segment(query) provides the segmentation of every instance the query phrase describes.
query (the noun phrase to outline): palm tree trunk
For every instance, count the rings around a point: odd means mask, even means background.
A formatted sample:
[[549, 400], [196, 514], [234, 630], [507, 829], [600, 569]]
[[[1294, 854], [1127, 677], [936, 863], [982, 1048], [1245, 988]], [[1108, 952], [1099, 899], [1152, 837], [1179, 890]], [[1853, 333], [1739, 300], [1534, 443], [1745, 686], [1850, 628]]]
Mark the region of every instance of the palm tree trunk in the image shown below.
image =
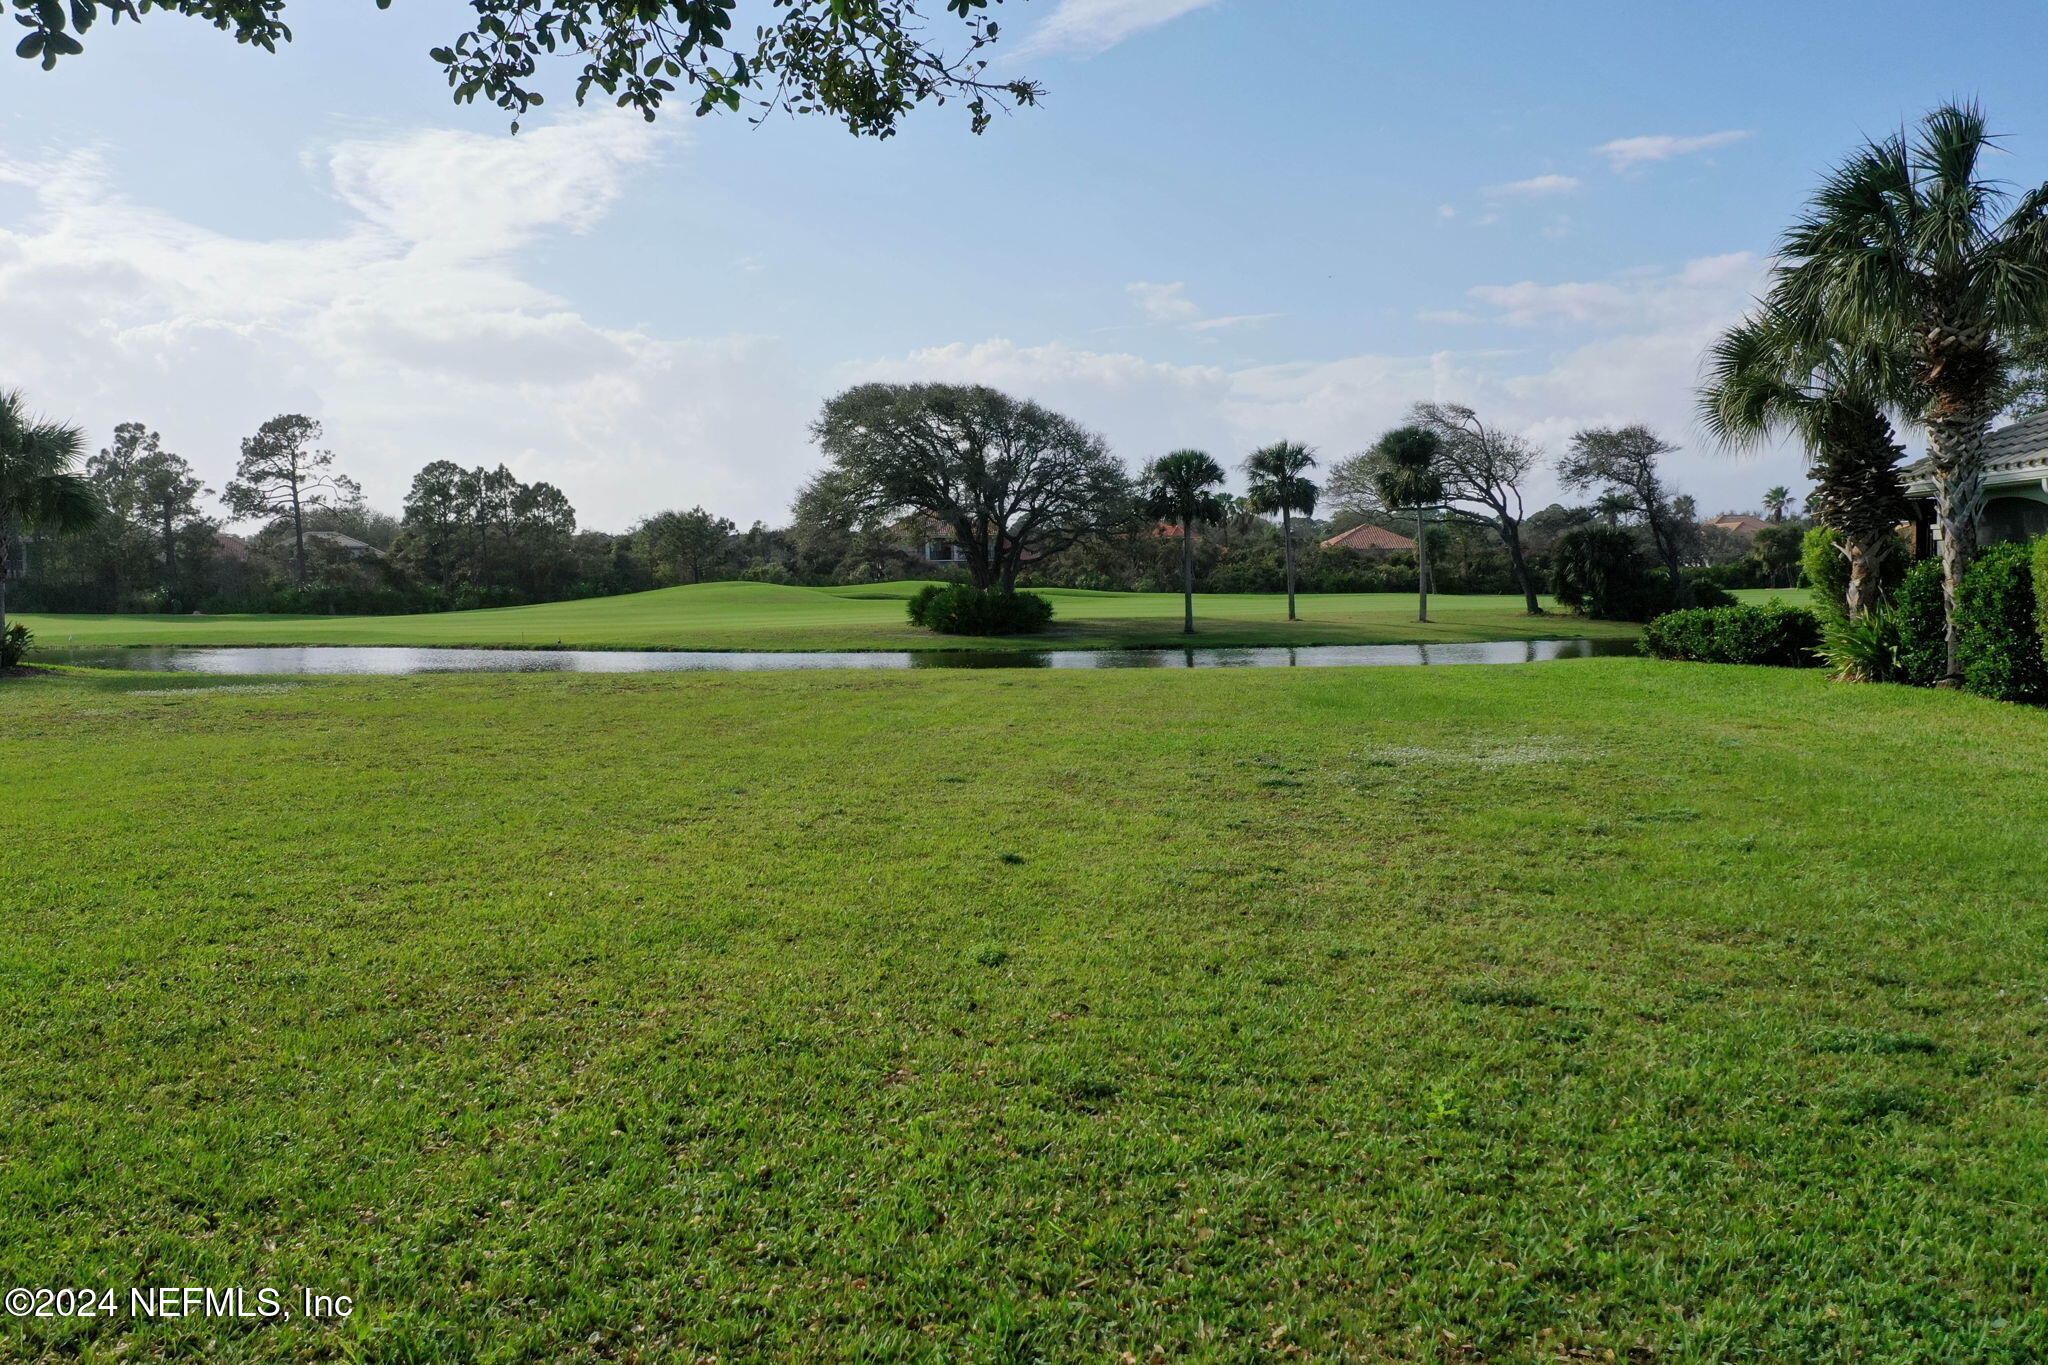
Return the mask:
[[1961, 676], [1957, 607], [1960, 584], [1978, 549], [1978, 527], [1985, 500], [1982, 469], [1982, 446], [1990, 418], [1989, 403], [1975, 395], [1942, 396], [1927, 417], [1928, 447], [1935, 498], [1935, 518], [1942, 566], [1946, 627], [1947, 669], [1946, 684], [1955, 685]]
[[1195, 634], [1193, 606], [1194, 571], [1193, 516], [1188, 514], [1183, 521], [1184, 615], [1184, 634]]
[[1296, 611], [1296, 576], [1294, 547], [1291, 534], [1291, 510], [1283, 506], [1283, 544], [1288, 604], [1288, 621], [1298, 621]]
[[1429, 622], [1428, 601], [1431, 584], [1428, 555], [1426, 510], [1418, 507], [1416, 511], [1417, 529], [1418, 605], [1418, 622], [1425, 623]]

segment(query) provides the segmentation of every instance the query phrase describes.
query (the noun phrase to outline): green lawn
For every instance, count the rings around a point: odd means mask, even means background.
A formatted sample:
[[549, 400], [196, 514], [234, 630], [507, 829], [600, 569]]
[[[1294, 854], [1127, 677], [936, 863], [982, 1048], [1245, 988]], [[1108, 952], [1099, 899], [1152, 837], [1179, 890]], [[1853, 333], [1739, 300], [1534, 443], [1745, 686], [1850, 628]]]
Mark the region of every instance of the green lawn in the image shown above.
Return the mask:
[[[717, 583], [657, 590], [628, 596], [503, 609], [389, 617], [23, 615], [43, 647], [163, 644], [183, 645], [340, 644], [751, 650], [1140, 647], [1181, 644], [1181, 599], [1175, 595], [1048, 590], [1058, 617], [1047, 635], [1003, 640], [935, 636], [906, 622], [903, 603], [918, 583], [822, 589], [743, 583]], [[1633, 636], [1636, 626], [1559, 616], [1529, 618], [1516, 597], [1442, 595], [1432, 600], [1433, 625], [1417, 624], [1412, 594], [1349, 594], [1300, 597], [1301, 622], [1287, 623], [1283, 596], [1203, 595], [1197, 601], [1200, 642], [1213, 645], [1335, 644]]]
[[2048, 1234], [2048, 820], [2041, 797], [2048, 714], [1942, 693], [1830, 685], [1819, 674], [1604, 659], [1510, 668], [861, 674], [443, 676], [252, 681], [87, 673], [0, 682], [0, 1285], [314, 1287], [362, 1305], [348, 1322], [0, 1322], [0, 1358], [65, 1360], [718, 1361], [2041, 1361], [2048, 1353], [2039, 1275]]

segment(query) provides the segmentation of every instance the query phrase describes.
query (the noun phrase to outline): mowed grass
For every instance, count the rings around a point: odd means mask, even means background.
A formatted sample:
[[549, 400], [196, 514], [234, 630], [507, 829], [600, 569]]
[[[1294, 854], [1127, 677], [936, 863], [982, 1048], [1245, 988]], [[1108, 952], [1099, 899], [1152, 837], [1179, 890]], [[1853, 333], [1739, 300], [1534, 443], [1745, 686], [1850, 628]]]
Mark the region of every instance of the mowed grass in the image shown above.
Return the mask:
[[[740, 650], [851, 650], [965, 648], [1102, 648], [1184, 644], [1179, 595], [1046, 590], [1058, 614], [1049, 634], [1022, 638], [941, 637], [907, 624], [904, 601], [922, 584], [900, 583], [820, 589], [746, 583], [715, 583], [663, 589], [617, 597], [478, 611], [380, 617], [30, 615], [21, 617], [45, 648], [136, 645], [408, 645]], [[1432, 598], [1432, 625], [1415, 622], [1416, 599], [1405, 594], [1339, 594], [1299, 598], [1300, 622], [1287, 622], [1284, 596], [1202, 595], [1197, 602], [1199, 643], [1215, 645], [1303, 645], [1633, 636], [1636, 626], [1557, 615], [1530, 618], [1516, 596], [1439, 596]]]
[[38, 1360], [688, 1361], [692, 1360], [2037, 1361], [2048, 1355], [2040, 1282], [2048, 1167], [2048, 829], [2040, 782], [2048, 715], [1945, 693], [1830, 685], [1817, 674], [1602, 659], [1522, 667], [1204, 672], [485, 676], [250, 681], [85, 674], [0, 683], [0, 905], [0, 1284], [303, 1286], [355, 1296], [349, 1321], [0, 1322], [0, 1358]]

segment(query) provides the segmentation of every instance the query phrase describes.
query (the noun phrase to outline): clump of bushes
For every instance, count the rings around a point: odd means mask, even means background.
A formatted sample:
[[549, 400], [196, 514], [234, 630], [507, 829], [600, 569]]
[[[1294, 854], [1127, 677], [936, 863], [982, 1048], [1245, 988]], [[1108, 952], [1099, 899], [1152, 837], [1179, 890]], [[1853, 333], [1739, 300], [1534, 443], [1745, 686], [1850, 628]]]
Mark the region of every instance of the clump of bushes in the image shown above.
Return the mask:
[[1639, 646], [1642, 652], [1656, 658], [1700, 662], [1798, 667], [1817, 665], [1821, 631], [1820, 620], [1810, 611], [1773, 604], [1759, 607], [1737, 605], [1707, 608], [1691, 608], [1662, 614], [1647, 624]]
[[1622, 528], [1596, 525], [1578, 528], [1558, 539], [1552, 554], [1552, 587], [1557, 600], [1580, 615], [1623, 620], [1644, 620], [1669, 605], [1670, 586], [1660, 573], [1654, 577], [1632, 534]]
[[1039, 594], [1000, 588], [983, 589], [967, 584], [928, 584], [908, 600], [907, 613], [911, 623], [944, 635], [1010, 635], [1039, 633], [1046, 629], [1053, 616], [1053, 603]]
[[1896, 626], [1896, 681], [1919, 686], [1932, 686], [1943, 678], [1947, 668], [1946, 613], [1942, 569], [1939, 560], [1929, 559], [1914, 564], [1904, 576], [1887, 611]]
[[1971, 691], [2000, 701], [2048, 702], [2048, 659], [2044, 657], [2034, 570], [2035, 550], [2023, 544], [1994, 544], [1982, 552], [1963, 577], [1958, 594], [1957, 617], [1964, 686]]
[[33, 635], [24, 624], [17, 623], [8, 627], [0, 636], [0, 668], [12, 668], [19, 665], [32, 647]]

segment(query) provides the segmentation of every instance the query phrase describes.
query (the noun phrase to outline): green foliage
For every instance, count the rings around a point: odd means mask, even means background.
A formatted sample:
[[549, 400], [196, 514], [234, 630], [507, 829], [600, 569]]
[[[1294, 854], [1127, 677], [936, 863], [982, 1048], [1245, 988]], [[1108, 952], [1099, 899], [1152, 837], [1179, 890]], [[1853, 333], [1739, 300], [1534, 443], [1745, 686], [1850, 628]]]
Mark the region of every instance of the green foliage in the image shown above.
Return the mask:
[[1854, 682], [1897, 682], [1906, 680], [1902, 660], [1902, 639], [1897, 610], [1891, 604], [1882, 604], [1853, 619], [1838, 614], [1822, 618], [1823, 639], [1820, 652], [1839, 680]]
[[1670, 582], [1653, 573], [1639, 548], [1635, 536], [1621, 528], [1595, 524], [1577, 528], [1560, 537], [1551, 551], [1552, 590], [1559, 601], [1581, 615], [1620, 620], [1644, 620], [1670, 606]]
[[1942, 679], [1947, 669], [1946, 612], [1942, 567], [1937, 558], [1917, 562], [1908, 569], [1894, 594], [1891, 614], [1897, 635], [1896, 648], [1897, 681], [1919, 686], [1931, 686]]
[[1964, 686], [1973, 693], [2000, 700], [2022, 702], [2048, 702], [2048, 658], [2044, 658], [2033, 571], [2034, 552], [2030, 546], [2009, 543], [1990, 546], [1979, 555], [1965, 575], [1958, 594], [1957, 617]]
[[1714, 608], [1692, 608], [1661, 614], [1646, 625], [1640, 644], [1642, 652], [1655, 658], [1700, 662], [1809, 668], [1818, 662], [1816, 651], [1821, 641], [1820, 620], [1810, 611], [1773, 604], [1761, 607], [1737, 605]]
[[34, 635], [25, 624], [15, 623], [0, 630], [0, 668], [11, 668], [19, 666], [33, 646]]
[[2048, 536], [2043, 536], [2032, 545], [2032, 565], [2033, 583], [2036, 600], [2036, 626], [2044, 641], [2044, 649], [2048, 649]]
[[[544, 103], [542, 72], [573, 72], [576, 98], [637, 109], [650, 121], [679, 87], [698, 115], [750, 107], [758, 119], [775, 110], [834, 116], [856, 135], [891, 136], [904, 115], [921, 103], [961, 102], [978, 134], [1003, 107], [1035, 105], [1042, 90], [1028, 79], [987, 80], [987, 58], [975, 55], [997, 40], [999, 25], [986, 11], [1001, 0], [947, 0], [927, 7], [918, 0], [778, 0], [758, 24], [733, 0], [470, 0], [473, 26], [428, 55], [442, 67], [456, 103], [485, 99], [518, 116]], [[28, 30], [14, 50], [48, 68], [85, 50], [79, 39], [102, 13], [114, 22], [153, 10], [196, 18], [267, 52], [292, 39], [284, 0], [11, 0], [16, 20]], [[946, 38], [929, 37], [925, 11], [937, 7], [957, 22]], [[729, 47], [736, 17], [744, 15], [743, 39]]]
[[962, 583], [925, 586], [907, 601], [907, 616], [911, 623], [943, 635], [1004, 636], [1041, 633], [1048, 627], [1055, 612], [1051, 601], [1040, 594], [999, 588], [985, 589]]
[[1711, 578], [1695, 571], [1687, 571], [1686, 580], [1690, 587], [1694, 606], [1701, 608], [1723, 608], [1737, 606], [1740, 600], [1723, 585]]
[[1817, 526], [1806, 532], [1803, 540], [1801, 560], [1807, 584], [1812, 589], [1814, 610], [1824, 619], [1844, 619], [1847, 614], [1847, 594], [1850, 577], [1850, 564], [1842, 548], [1840, 534], [1833, 527]]

